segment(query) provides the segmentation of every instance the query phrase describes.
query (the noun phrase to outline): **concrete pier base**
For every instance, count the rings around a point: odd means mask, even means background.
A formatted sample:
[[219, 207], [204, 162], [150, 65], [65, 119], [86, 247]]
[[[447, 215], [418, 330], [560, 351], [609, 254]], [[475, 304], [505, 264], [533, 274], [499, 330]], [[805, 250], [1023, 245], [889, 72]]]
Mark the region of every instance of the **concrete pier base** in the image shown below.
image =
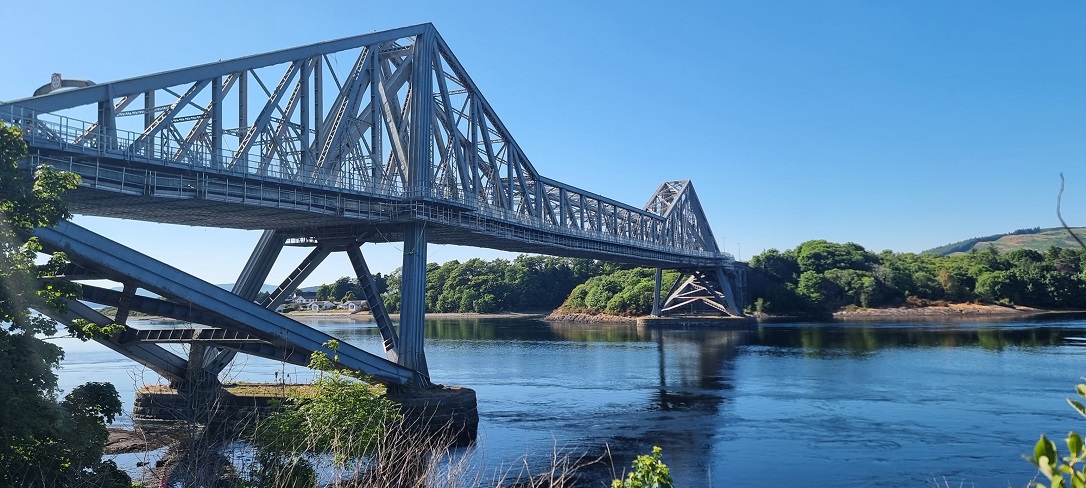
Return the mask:
[[[146, 430], [173, 430], [180, 426], [197, 424], [214, 432], [238, 432], [254, 424], [256, 420], [272, 413], [273, 404], [287, 397], [290, 386], [274, 385], [246, 385], [242, 388], [226, 383], [221, 390], [188, 392], [175, 390], [166, 385], [150, 385], [137, 390], [132, 415], [134, 424]], [[385, 397], [399, 404], [404, 420], [403, 425], [409, 430], [433, 439], [448, 438], [453, 445], [469, 445], [477, 436], [479, 422], [476, 393], [473, 389], [453, 386], [436, 386], [423, 389], [414, 388], [399, 392], [386, 393]]]
[[238, 432], [252, 425], [257, 419], [272, 413], [272, 403], [280, 401], [285, 395], [260, 395], [234, 394], [230, 392], [231, 385], [223, 385], [222, 389], [202, 391], [180, 391], [165, 385], [148, 385], [137, 390], [132, 413], [133, 424], [147, 430], [172, 430], [181, 425], [190, 424], [198, 424], [216, 431]]
[[728, 328], [749, 326], [757, 323], [756, 319], [752, 317], [714, 316], [667, 316], [663, 317], [641, 317], [637, 319], [637, 325], [642, 326], [660, 328]]
[[456, 445], [468, 445], [476, 440], [479, 422], [476, 392], [469, 388], [454, 386], [436, 386], [431, 388], [421, 389], [412, 389], [401, 392], [387, 393], [385, 397], [401, 405], [400, 409], [404, 417], [404, 424], [413, 430], [428, 434], [436, 438], [447, 437]]

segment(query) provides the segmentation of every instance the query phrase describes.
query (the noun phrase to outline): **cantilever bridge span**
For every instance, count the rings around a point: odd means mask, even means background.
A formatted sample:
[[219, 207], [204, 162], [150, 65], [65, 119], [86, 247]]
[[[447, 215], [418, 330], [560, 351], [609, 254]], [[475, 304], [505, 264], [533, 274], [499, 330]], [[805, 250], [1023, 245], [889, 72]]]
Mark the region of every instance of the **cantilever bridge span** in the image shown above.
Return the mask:
[[[70, 223], [36, 232], [48, 249], [67, 251], [75, 266], [58, 279], [108, 278], [125, 284], [123, 292], [83, 285], [84, 300], [119, 307], [112, 319], [76, 302], [56, 319], [124, 323], [131, 310], [152, 313], [201, 324], [190, 329], [163, 330], [132, 328], [102, 342], [177, 383], [213, 381], [238, 352], [302, 364], [331, 337], [273, 312], [331, 252], [346, 252], [367, 295], [384, 341], [385, 359], [349, 346], [339, 347], [340, 362], [390, 384], [429, 385], [422, 338], [427, 243], [453, 244], [574, 257], [585, 257], [684, 270], [690, 278], [676, 286], [656, 313], [698, 302], [741, 316], [737, 291], [742, 277], [732, 257], [719, 249], [690, 181], [669, 181], [660, 185], [644, 207], [635, 207], [543, 176], [530, 161], [431, 24], [423, 24], [107, 83], [64, 80], [55, 86], [81, 86], [57, 92], [45, 86], [35, 96], [0, 104], [0, 120], [20, 126], [30, 149], [26, 167], [46, 164], [81, 175], [81, 186], [66, 197], [73, 213], [168, 223], [265, 231], [231, 292], [223, 290]], [[403, 241], [403, 305], [398, 329], [382, 307], [360, 247], [366, 242]], [[253, 302], [284, 245], [310, 246], [313, 250], [263, 303]], [[175, 355], [161, 344], [188, 343], [188, 358]], [[160, 298], [137, 296], [139, 287], [155, 292]]]

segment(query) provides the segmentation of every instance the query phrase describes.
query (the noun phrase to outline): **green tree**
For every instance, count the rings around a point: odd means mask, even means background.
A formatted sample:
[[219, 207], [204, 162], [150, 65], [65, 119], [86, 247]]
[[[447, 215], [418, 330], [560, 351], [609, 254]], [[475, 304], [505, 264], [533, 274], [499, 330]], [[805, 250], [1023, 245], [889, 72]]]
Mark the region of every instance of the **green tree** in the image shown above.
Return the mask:
[[796, 290], [797, 295], [802, 299], [805, 306], [804, 312], [818, 315], [832, 312], [844, 304], [842, 301], [843, 291], [840, 286], [822, 274], [814, 271], [806, 271], [800, 275]]
[[349, 277], [341, 277], [332, 284], [332, 288], [329, 300], [336, 301], [342, 301], [347, 293], [353, 290], [354, 285]]
[[796, 250], [796, 259], [800, 272], [812, 271], [822, 273], [831, 269], [846, 269], [869, 270], [873, 264], [878, 262], [878, 257], [867, 251], [860, 245], [853, 243], [838, 244], [822, 240], [812, 240], [800, 244]]
[[833, 297], [832, 305], [836, 307], [847, 305], [853, 305], [867, 308], [873, 305], [878, 298], [878, 288], [874, 273], [869, 271], [863, 271], [852, 269], [832, 269], [824, 272], [824, 277], [836, 285], [839, 295]]
[[[376, 289], [376, 293], [380, 295], [386, 293], [389, 288], [387, 277], [378, 272], [379, 273], [373, 273], [372, 276]], [[359, 288], [359, 292], [355, 294], [358, 296], [362, 296], [363, 294]]]
[[995, 301], [1012, 293], [1013, 283], [1011, 274], [1005, 271], [987, 271], [978, 276], [976, 280], [975, 293], [984, 300], [991, 301]]
[[[604, 313], [614, 315], [637, 316], [646, 315], [651, 312], [655, 287], [655, 268], [632, 268], [630, 269], [619, 269], [609, 274], [592, 277], [582, 284], [575, 287], [561, 307], [562, 310], [579, 313], [597, 314]], [[666, 289], [672, 286], [680, 277], [679, 272], [667, 270], [663, 272], [662, 287]]]
[[[490, 261], [471, 259], [462, 263], [455, 260], [441, 264], [429, 263], [427, 267], [426, 307], [429, 312], [473, 312], [484, 313], [519, 310], [530, 311], [557, 309], [576, 286], [601, 272], [603, 265], [593, 260], [521, 255], [511, 261], [500, 259]], [[398, 270], [386, 277], [387, 291], [383, 293], [386, 306], [390, 311], [399, 311], [401, 274]]]
[[[39, 285], [38, 277], [55, 273], [68, 262], [63, 254], [54, 254], [42, 265], [35, 264], [41, 247], [29, 232], [36, 227], [53, 225], [70, 216], [61, 198], [62, 194], [78, 185], [78, 176], [43, 166], [31, 173], [19, 168], [18, 160], [27, 154], [19, 129], [0, 124], [0, 322], [4, 327], [0, 332], [0, 486], [131, 486], [129, 478], [112, 463], [102, 463], [101, 457], [106, 435], [105, 424], [122, 410], [116, 390], [109, 384], [89, 383], [73, 390], [62, 401], [58, 401], [57, 377], [54, 372], [63, 356], [60, 348], [38, 337], [56, 333], [56, 323], [29, 310], [62, 310], [67, 299], [78, 297], [78, 286], [55, 282]], [[85, 337], [93, 330], [71, 330], [76, 336]]]
[[752, 269], [759, 270], [775, 281], [782, 282], [794, 281], [800, 273], [800, 267], [794, 252], [788, 252], [782, 253], [775, 249], [769, 249], [762, 253], [751, 258], [749, 265]]
[[397, 268], [386, 277], [387, 292], [382, 296], [386, 310], [390, 313], [395, 313], [400, 310], [401, 298], [402, 268]]

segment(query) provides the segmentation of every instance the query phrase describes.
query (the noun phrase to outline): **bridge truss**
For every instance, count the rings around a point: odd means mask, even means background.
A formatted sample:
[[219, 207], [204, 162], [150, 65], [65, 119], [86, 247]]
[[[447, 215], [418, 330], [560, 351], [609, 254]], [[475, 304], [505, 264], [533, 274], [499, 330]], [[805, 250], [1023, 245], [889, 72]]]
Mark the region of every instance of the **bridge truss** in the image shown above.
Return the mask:
[[[265, 230], [235, 289], [234, 296], [251, 303], [284, 244], [313, 246], [313, 251], [262, 306], [273, 310], [330, 252], [348, 252], [360, 282], [373, 282], [359, 247], [366, 242], [404, 241], [403, 301], [399, 333], [381, 309], [376, 311], [389, 362], [415, 372], [413, 381], [369, 363], [363, 369], [390, 383], [428, 383], [422, 337], [427, 242], [453, 244], [576, 257], [585, 257], [688, 270], [694, 281], [713, 289], [727, 312], [741, 315], [729, 284], [738, 272], [732, 257], [720, 251], [690, 181], [664, 182], [643, 208], [629, 205], [540, 175], [433, 26], [422, 24], [107, 83], [68, 83], [85, 87], [47, 93], [0, 104], [0, 119], [20, 126], [32, 152], [25, 165], [47, 164], [79, 174], [84, 180], [68, 199], [73, 213], [188, 225]], [[252, 308], [235, 300], [210, 307], [201, 304], [211, 296], [159, 293], [161, 276], [142, 272], [116, 277], [130, 288], [148, 288], [175, 304], [194, 306], [219, 317], [211, 320], [222, 332], [184, 331], [177, 340], [193, 344], [185, 370], [217, 374], [240, 349], [241, 340], [199, 341], [195, 338], [245, 334], [254, 341], [301, 353], [320, 350], [319, 343], [275, 340], [274, 327], [259, 330], [243, 327], [222, 313], [225, 308]], [[85, 234], [68, 224], [50, 239], [55, 248], [75, 251], [80, 245], [63, 234]], [[152, 344], [165, 334], [127, 332], [131, 344]], [[122, 297], [92, 290], [99, 301], [133, 304], [132, 292]], [[113, 269], [94, 258], [82, 257], [80, 264], [99, 273]], [[113, 249], [113, 254], [128, 256], [131, 250]]]

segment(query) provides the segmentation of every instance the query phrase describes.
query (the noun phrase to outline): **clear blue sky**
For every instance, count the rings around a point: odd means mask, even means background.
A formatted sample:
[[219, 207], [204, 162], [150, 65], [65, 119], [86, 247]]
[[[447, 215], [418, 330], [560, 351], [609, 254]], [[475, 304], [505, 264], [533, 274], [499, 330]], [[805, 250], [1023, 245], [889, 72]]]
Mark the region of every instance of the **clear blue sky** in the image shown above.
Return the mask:
[[[422, 22], [433, 22], [536, 167], [547, 176], [640, 206], [662, 180], [693, 179], [718, 240], [743, 259], [769, 248], [787, 249], [812, 238], [856, 242], [872, 250], [917, 251], [970, 237], [1035, 226], [1054, 227], [1059, 171], [1069, 178], [1063, 212], [1073, 225], [1086, 225], [1086, 1], [898, 1], [524, 2], [300, 2], [106, 1], [7, 2], [0, 100], [26, 97], [54, 73], [101, 82]], [[233, 282], [259, 234], [79, 218], [75, 221], [216, 283]], [[494, 251], [431, 245], [431, 261], [499, 256]], [[389, 272], [400, 264], [396, 249], [387, 245], [365, 250], [374, 271]], [[327, 262], [306, 284], [319, 284], [349, 273], [345, 256]], [[302, 257], [297, 251], [284, 256], [269, 282], [280, 280]]]

